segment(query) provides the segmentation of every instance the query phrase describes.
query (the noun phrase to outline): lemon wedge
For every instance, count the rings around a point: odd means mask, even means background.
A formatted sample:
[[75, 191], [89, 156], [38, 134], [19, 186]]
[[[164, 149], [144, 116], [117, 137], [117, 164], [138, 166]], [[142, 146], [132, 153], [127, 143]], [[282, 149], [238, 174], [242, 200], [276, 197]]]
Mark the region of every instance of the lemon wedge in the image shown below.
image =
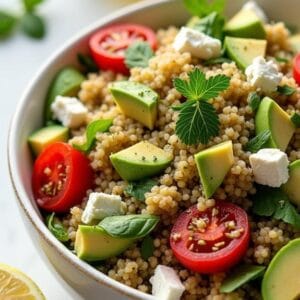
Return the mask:
[[37, 285], [26, 275], [18, 270], [14, 268], [4, 264], [0, 264], [0, 299], [3, 300], [45, 300], [45, 297]]

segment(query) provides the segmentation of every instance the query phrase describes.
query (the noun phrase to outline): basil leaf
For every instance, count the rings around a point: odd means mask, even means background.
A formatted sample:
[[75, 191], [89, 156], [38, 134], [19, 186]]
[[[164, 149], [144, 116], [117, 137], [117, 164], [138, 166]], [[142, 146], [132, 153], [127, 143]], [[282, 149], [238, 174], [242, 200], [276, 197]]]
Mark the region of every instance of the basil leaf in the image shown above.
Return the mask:
[[159, 217], [152, 215], [144, 215], [135, 215], [115, 216], [107, 217], [101, 221], [98, 225], [104, 229], [108, 234], [114, 237], [123, 238], [141, 238], [149, 234], [155, 227], [159, 221]]
[[45, 0], [23, 0], [23, 4], [25, 8], [26, 11], [28, 12], [32, 12], [35, 8], [35, 7], [40, 4]]
[[282, 57], [275, 57], [276, 61], [280, 62], [281, 63], [288, 63], [289, 61], [289, 59]]
[[67, 242], [69, 239], [68, 233], [66, 229], [64, 227], [61, 222], [58, 221], [55, 217], [55, 213], [51, 213], [53, 214], [47, 216], [46, 220], [47, 226], [50, 231], [59, 241], [63, 242]]
[[204, 64], [206, 66], [213, 65], [217, 64], [230, 63], [233, 61], [228, 58], [223, 57], [219, 57], [217, 58], [213, 58], [205, 61]]
[[45, 33], [45, 26], [44, 22], [42, 18], [32, 13], [27, 13], [22, 17], [21, 22], [21, 28], [24, 33], [28, 36], [36, 39], [40, 39], [44, 37]]
[[99, 69], [98, 67], [90, 55], [79, 53], [77, 54], [77, 58], [79, 62], [88, 74], [89, 73], [95, 73], [99, 71]]
[[11, 33], [14, 28], [16, 24], [16, 18], [12, 15], [6, 12], [0, 10], [0, 38], [2, 38], [6, 37]]
[[184, 4], [186, 8], [192, 15], [196, 15], [200, 17], [203, 17], [208, 15], [213, 12], [222, 13], [224, 10], [226, 1], [224, 0], [215, 0], [211, 1], [207, 0], [183, 0]]
[[251, 92], [248, 97], [248, 101], [250, 108], [251, 106], [252, 111], [256, 111], [258, 108], [260, 104], [261, 100], [260, 96], [255, 92]]
[[146, 260], [150, 257], [153, 256], [154, 248], [155, 250], [154, 243], [154, 242], [152, 238], [148, 235], [149, 236], [146, 236], [142, 242], [141, 247], [141, 257], [145, 260]]
[[88, 124], [86, 131], [86, 142], [80, 145], [76, 144], [71, 145], [76, 149], [86, 153], [90, 151], [94, 145], [94, 144], [96, 140], [96, 134], [99, 132], [106, 132], [112, 124], [112, 120], [110, 119], [104, 119], [100, 120], [97, 120], [92, 122]]
[[126, 188], [125, 190], [126, 194], [135, 198], [140, 201], [145, 201], [145, 193], [150, 192], [152, 187], [156, 185], [157, 183], [155, 180], [151, 179], [146, 179], [136, 182], [130, 182]]
[[139, 41], [134, 43], [127, 48], [125, 52], [125, 64], [126, 64], [128, 68], [139, 67], [144, 68], [148, 66], [148, 62], [150, 58], [154, 55], [153, 51], [149, 43], [144, 41]]
[[278, 86], [277, 88], [277, 92], [281, 94], [282, 95], [290, 96], [291, 95], [295, 93], [296, 89], [287, 85], [283, 85], [285, 86]]
[[249, 281], [250, 281], [262, 276], [265, 270], [265, 266], [247, 265], [243, 265], [236, 268], [231, 275], [229, 275], [222, 284], [220, 288], [220, 292], [223, 293], [230, 293], [232, 292], [243, 285]]
[[245, 146], [245, 150], [251, 152], [251, 153], [255, 153], [257, 152], [264, 147], [265, 144], [267, 143], [271, 136], [271, 134], [270, 130], [265, 130], [261, 132], [247, 143]]
[[297, 129], [298, 128], [300, 127], [300, 114], [295, 112], [291, 117], [291, 120]]

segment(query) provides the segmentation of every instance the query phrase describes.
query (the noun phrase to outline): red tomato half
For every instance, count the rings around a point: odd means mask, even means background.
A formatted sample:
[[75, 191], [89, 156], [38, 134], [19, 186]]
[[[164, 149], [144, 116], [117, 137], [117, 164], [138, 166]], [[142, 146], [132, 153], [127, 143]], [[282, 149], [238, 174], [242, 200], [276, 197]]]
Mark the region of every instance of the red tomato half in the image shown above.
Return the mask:
[[294, 60], [293, 65], [293, 76], [296, 82], [300, 85], [300, 53], [298, 54], [297, 54]]
[[32, 180], [32, 184], [34, 196], [39, 206], [48, 211], [53, 212], [66, 212], [73, 206], [81, 202], [85, 195], [87, 190], [93, 187], [93, 171], [90, 166], [89, 161], [82, 153], [65, 143], [58, 142], [50, 145], [39, 155], [34, 164]]
[[170, 244], [175, 256], [182, 265], [191, 270], [202, 273], [213, 273], [225, 271], [239, 261], [245, 253], [248, 247], [250, 236], [248, 218], [246, 212], [238, 206], [230, 203], [219, 201], [214, 208], [207, 209], [205, 212], [200, 212], [197, 208], [197, 206], [193, 206], [181, 214], [174, 225], [170, 237]]
[[97, 32], [90, 38], [89, 45], [91, 52], [93, 58], [99, 67], [101, 69], [105, 70], [109, 69], [119, 73], [128, 74], [128, 69], [125, 64], [124, 59], [125, 51], [128, 47], [128, 46], [137, 41], [146, 41], [149, 43], [153, 50], [155, 50], [157, 46], [157, 42], [155, 33], [149, 28], [141, 25], [131, 24], [117, 24], [119, 25], [114, 25], [101, 29]]

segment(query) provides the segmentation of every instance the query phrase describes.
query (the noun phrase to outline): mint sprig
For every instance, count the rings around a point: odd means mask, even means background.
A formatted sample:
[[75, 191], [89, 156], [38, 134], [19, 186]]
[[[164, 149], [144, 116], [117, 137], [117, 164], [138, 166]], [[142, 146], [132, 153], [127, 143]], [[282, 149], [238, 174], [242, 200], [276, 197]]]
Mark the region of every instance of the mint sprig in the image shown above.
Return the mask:
[[245, 146], [245, 150], [251, 152], [251, 153], [255, 153], [257, 152], [264, 147], [265, 144], [267, 143], [271, 136], [271, 134], [270, 130], [265, 130], [261, 132], [248, 142]]
[[154, 55], [153, 51], [149, 43], [144, 41], [139, 41], [134, 43], [127, 48], [125, 52], [125, 63], [128, 68], [138, 67], [143, 68], [147, 67], [149, 59]]
[[155, 186], [157, 183], [158, 182], [152, 179], [145, 179], [140, 181], [134, 182], [130, 182], [126, 188], [125, 191], [126, 194], [133, 197], [138, 200], [143, 202], [144, 200], [145, 202], [145, 193], [150, 192], [153, 186]]
[[198, 17], [203, 17], [208, 15], [213, 12], [222, 13], [223, 13], [225, 6], [226, 1], [224, 0], [212, 0], [214, 1], [206, 0], [183, 0], [184, 4], [187, 10], [193, 15], [200, 16]]

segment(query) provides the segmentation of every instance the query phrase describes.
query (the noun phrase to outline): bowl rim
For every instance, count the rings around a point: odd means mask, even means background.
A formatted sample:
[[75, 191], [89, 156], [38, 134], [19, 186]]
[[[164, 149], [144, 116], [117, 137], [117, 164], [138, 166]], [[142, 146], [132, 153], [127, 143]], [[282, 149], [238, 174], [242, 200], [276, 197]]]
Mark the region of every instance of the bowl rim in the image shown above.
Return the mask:
[[118, 18], [123, 17], [134, 12], [137, 13], [140, 11], [166, 3], [170, 3], [175, 0], [144, 0], [137, 3], [131, 4], [120, 9], [105, 16], [85, 27], [66, 41], [55, 51], [50, 56], [39, 68], [33, 77], [30, 81], [22, 94], [15, 111], [11, 119], [8, 132], [7, 149], [7, 159], [9, 175], [12, 186], [18, 202], [25, 215], [28, 220], [38, 233], [41, 238], [62, 257], [70, 264], [94, 282], [100, 283], [113, 290], [121, 295], [129, 297], [133, 299], [137, 299], [154, 300], [153, 296], [142, 292], [110, 278], [105, 274], [96, 269], [87, 263], [81, 260], [76, 256], [53, 236], [37, 214], [28, 198], [20, 176], [18, 173], [17, 163], [15, 159], [16, 154], [15, 151], [17, 144], [17, 139], [18, 121], [22, 116], [22, 112], [29, 98], [30, 93], [34, 88], [39, 78], [52, 64], [62, 53], [72, 48], [75, 43], [89, 34], [98, 28], [102, 27]]

